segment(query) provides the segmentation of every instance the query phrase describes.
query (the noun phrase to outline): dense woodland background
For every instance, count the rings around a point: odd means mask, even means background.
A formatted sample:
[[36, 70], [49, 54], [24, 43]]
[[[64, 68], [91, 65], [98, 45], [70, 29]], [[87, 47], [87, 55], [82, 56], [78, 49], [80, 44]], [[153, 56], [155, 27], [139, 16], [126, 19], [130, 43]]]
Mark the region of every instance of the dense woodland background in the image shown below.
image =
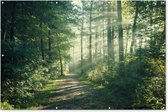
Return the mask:
[[74, 73], [96, 86], [104, 89], [102, 95], [107, 102], [113, 105], [115, 109], [166, 109], [165, 98], [165, 76], [166, 71], [165, 60], [165, 30], [166, 26], [165, 19], [165, 1], [92, 1], [83, 1], [79, 2], [67, 1], [46, 1], [42, 2], [38, 1], [1, 1], [1, 86], [1, 104], [4, 109], [27, 109], [38, 95], [37, 94], [49, 81], [58, 79], [61, 76], [65, 75], [69, 72]]

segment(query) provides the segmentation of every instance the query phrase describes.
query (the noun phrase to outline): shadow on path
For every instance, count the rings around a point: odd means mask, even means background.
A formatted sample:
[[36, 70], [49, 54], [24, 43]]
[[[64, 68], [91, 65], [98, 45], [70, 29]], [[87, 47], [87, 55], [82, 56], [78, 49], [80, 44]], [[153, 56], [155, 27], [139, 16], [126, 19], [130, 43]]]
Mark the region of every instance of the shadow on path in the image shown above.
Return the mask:
[[101, 100], [96, 90], [90, 85], [85, 84], [80, 81], [77, 76], [73, 75], [66, 75], [68, 76], [61, 77], [61, 78], [57, 80], [58, 84], [55, 90], [51, 90], [49, 99], [49, 103], [45, 104], [42, 104], [41, 107], [36, 108], [39, 109], [75, 109], [108, 109], [108, 107], [105, 103], [105, 99], [103, 102], [101, 97]]

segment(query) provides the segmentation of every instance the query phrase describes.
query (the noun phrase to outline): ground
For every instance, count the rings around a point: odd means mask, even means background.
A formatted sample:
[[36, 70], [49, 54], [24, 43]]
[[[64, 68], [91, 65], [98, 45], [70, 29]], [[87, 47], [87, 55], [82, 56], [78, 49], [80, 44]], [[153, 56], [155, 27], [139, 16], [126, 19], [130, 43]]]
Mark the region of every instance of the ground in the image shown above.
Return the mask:
[[57, 80], [56, 81], [56, 85], [53, 85], [55, 89], [52, 88], [47, 90], [48, 92], [46, 93], [50, 94], [47, 100], [45, 100], [49, 102], [45, 102], [38, 107], [32, 108], [35, 109], [73, 109], [107, 109], [111, 108], [107, 105], [106, 99], [102, 99], [104, 98], [99, 94], [98, 89], [93, 86], [93, 85], [85, 83], [81, 80], [76, 75], [70, 74], [66, 76], [64, 76], [62, 77]]

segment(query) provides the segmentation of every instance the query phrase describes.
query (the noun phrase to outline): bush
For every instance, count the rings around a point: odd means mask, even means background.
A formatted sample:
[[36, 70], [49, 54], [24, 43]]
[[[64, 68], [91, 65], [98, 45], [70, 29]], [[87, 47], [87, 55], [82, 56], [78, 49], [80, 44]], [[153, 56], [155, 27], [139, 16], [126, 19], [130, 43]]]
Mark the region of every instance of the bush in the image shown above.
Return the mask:
[[121, 75], [119, 75], [118, 63], [114, 63], [113, 66], [109, 72], [107, 69], [107, 64], [103, 63], [105, 64], [100, 63], [96, 65], [91, 69], [86, 72], [89, 81], [93, 82], [95, 84], [102, 85], [106, 87], [105, 91], [108, 90], [108, 93], [104, 92], [103, 96], [108, 98], [104, 98], [110, 103], [113, 104], [114, 108], [121, 109], [165, 109], [165, 63], [164, 58], [159, 58], [159, 59], [149, 56], [146, 49], [138, 49], [136, 53], [132, 56], [128, 56], [125, 58], [123, 70], [125, 72]]
[[39, 66], [39, 68], [33, 71], [27, 73], [23, 73], [27, 75], [21, 75], [27, 77], [23, 79], [25, 80], [13, 80], [9, 79], [4, 82], [2, 86], [2, 101], [9, 101], [9, 103], [13, 105], [13, 108], [26, 108], [26, 107], [29, 103], [34, 97], [34, 93], [38, 91], [46, 84], [47, 84], [49, 77], [44, 75], [43, 75], [46, 71], [47, 73], [47, 69], [41, 66]]
[[139, 85], [136, 91], [137, 99], [137, 104], [136, 102], [135, 107], [139, 108], [146, 107], [144, 108], [157, 109], [165, 109], [165, 83], [165, 70], [164, 61], [160, 60], [156, 60], [151, 58], [148, 58], [148, 64], [151, 65], [145, 68], [146, 74], [144, 75], [146, 75], [143, 80], [144, 80], [143, 84]]
[[0, 103], [2, 111], [3, 110], [10, 110], [14, 109], [12, 105], [11, 105], [6, 101], [1, 103]]
[[88, 76], [88, 80], [89, 80], [95, 83], [99, 84], [103, 84], [104, 82], [104, 78], [103, 74], [104, 76], [103, 72], [105, 72], [105, 68], [100, 66], [96, 66], [98, 67], [94, 67], [96, 68], [94, 69], [90, 71], [89, 70]]

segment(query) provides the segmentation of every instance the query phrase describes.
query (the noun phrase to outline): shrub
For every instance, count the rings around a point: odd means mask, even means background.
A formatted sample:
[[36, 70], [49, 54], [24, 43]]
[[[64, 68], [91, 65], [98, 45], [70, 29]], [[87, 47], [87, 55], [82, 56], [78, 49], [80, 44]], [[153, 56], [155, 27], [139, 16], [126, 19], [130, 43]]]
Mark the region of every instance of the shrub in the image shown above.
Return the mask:
[[3, 110], [10, 110], [14, 109], [12, 105], [11, 105], [6, 101], [1, 103], [0, 103], [2, 111]]

